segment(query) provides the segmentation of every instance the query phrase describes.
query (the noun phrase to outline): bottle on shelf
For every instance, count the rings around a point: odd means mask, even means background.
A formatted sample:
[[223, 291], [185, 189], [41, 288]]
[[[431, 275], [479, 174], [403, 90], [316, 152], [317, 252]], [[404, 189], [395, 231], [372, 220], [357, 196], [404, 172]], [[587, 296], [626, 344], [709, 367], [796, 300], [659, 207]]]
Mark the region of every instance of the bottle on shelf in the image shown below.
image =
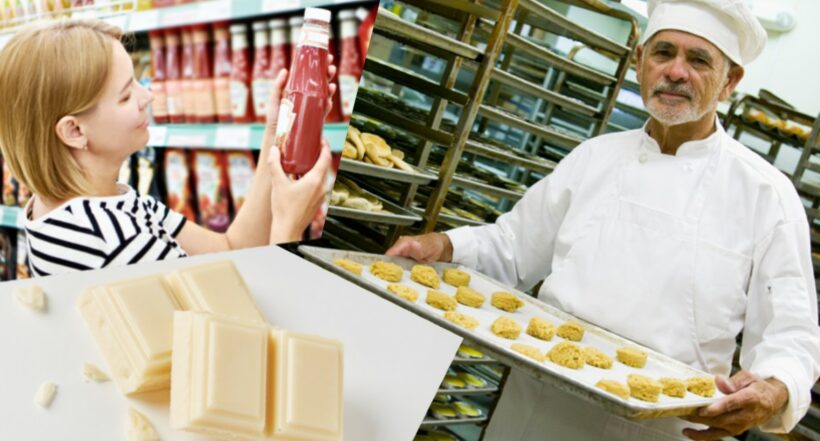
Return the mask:
[[287, 20], [280, 18], [269, 20], [271, 56], [270, 57], [270, 78], [275, 78], [282, 69], [290, 67], [290, 46], [288, 36]]
[[360, 7], [355, 11], [360, 23], [358, 31], [360, 49], [361, 65], [364, 66], [373, 30], [378, 13], [379, 5], [377, 4], [369, 9], [365, 7]]
[[330, 11], [317, 8], [306, 8], [304, 18], [304, 22], [292, 61], [289, 78], [280, 106], [275, 139], [275, 143], [282, 153], [282, 166], [286, 173], [298, 176], [304, 175], [313, 167], [321, 151], [321, 140], [328, 95], [327, 64], [330, 16]]
[[291, 59], [295, 57], [296, 47], [300, 39], [302, 28], [305, 19], [301, 16], [293, 16], [288, 19], [288, 24], [290, 31], [290, 49]]
[[221, 123], [227, 123], [232, 122], [231, 98], [230, 89], [231, 65], [231, 59], [230, 36], [227, 24], [216, 24], [214, 27], [214, 65], [213, 69], [214, 83], [214, 93], [215, 99], [217, 120]]
[[196, 123], [196, 108], [195, 104], [196, 100], [194, 77], [193, 44], [193, 36], [190, 28], [183, 28], [181, 31], [182, 47], [181, 51], [182, 63], [182, 76], [183, 104], [185, 119], [185, 123]]
[[231, 38], [231, 74], [230, 89], [231, 105], [233, 122], [238, 123], [250, 123], [254, 121], [254, 114], [250, 90], [251, 76], [250, 68], [251, 70], [248, 48], [247, 28], [245, 24], [235, 24], [230, 26]]
[[214, 84], [212, 66], [212, 59], [209, 28], [205, 25], [196, 25], [193, 30], [193, 48], [194, 82], [195, 107], [194, 111], [196, 123], [213, 123], [216, 119], [216, 110], [214, 96]]
[[166, 69], [165, 64], [166, 60], [165, 51], [165, 39], [160, 31], [153, 31], [149, 33], [149, 40], [151, 51], [151, 89], [153, 96], [153, 100], [151, 108], [154, 121], [157, 124], [168, 124], [168, 119], [166, 85]]
[[[338, 79], [338, 72], [337, 75], [331, 80], [333, 84], [336, 84], [336, 89], [333, 96], [332, 105], [327, 115], [326, 120], [328, 122], [340, 122], [343, 120], [340, 101], [340, 93]], [[328, 51], [329, 54], [333, 55], [334, 63], [338, 68], [339, 58], [339, 53], [338, 53], [335, 35], [333, 31], [333, 25], [331, 24], [328, 29], [329, 30]]]
[[252, 73], [252, 96], [256, 118], [257, 122], [264, 123], [267, 115], [267, 105], [271, 92], [270, 61], [270, 50], [268, 26], [266, 21], [257, 21], [252, 24], [254, 39], [254, 57]]
[[166, 85], [168, 114], [170, 123], [177, 124], [185, 122], [185, 112], [183, 99], [181, 50], [179, 34], [177, 30], [167, 30], [165, 33], [167, 78]]
[[341, 41], [341, 53], [337, 62], [338, 70], [338, 75], [340, 106], [343, 120], [346, 122], [350, 121], [357, 93], [360, 78], [362, 74], [362, 68], [359, 50], [358, 28], [355, 14], [356, 10], [344, 10], [339, 13]]

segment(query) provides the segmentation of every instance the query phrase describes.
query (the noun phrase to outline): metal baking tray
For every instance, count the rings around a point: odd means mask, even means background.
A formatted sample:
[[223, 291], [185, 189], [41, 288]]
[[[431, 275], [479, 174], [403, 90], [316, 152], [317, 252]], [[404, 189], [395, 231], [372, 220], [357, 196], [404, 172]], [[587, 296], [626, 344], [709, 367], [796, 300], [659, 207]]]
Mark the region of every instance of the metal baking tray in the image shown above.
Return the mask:
[[363, 189], [363, 192], [381, 201], [385, 211], [374, 212], [332, 205], [328, 209], [328, 216], [349, 218], [369, 222], [373, 222], [387, 224], [408, 226], [423, 220], [420, 216], [396, 204], [375, 195]]
[[487, 183], [456, 175], [452, 180], [452, 184], [455, 186], [499, 197], [506, 198], [512, 201], [519, 201], [524, 195], [525, 193], [494, 186]]
[[414, 165], [408, 164], [416, 171], [410, 172], [396, 168], [389, 168], [383, 167], [357, 160], [353, 160], [348, 158], [342, 158], [340, 165], [340, 170], [351, 173], [408, 183], [425, 185], [439, 178], [437, 176], [423, 171]]
[[[654, 378], [666, 376], [684, 379], [697, 376], [712, 376], [685, 364], [584, 321], [477, 272], [454, 264], [440, 263], [431, 264], [440, 274], [444, 268], [458, 268], [471, 274], [471, 287], [484, 294], [488, 299], [480, 309], [459, 305], [457, 311], [478, 319], [481, 324], [472, 331], [444, 319], [443, 312], [424, 303], [427, 288], [410, 280], [408, 271], [417, 263], [407, 259], [371, 254], [307, 246], [300, 246], [299, 250], [305, 258], [373, 292], [382, 297], [431, 321], [469, 340], [470, 344], [498, 361], [525, 371], [541, 381], [586, 400], [599, 404], [614, 414], [633, 419], [645, 419], [687, 415], [720, 399], [723, 395], [718, 389], [710, 399], [689, 393], [683, 398], [674, 398], [662, 395], [656, 404], [633, 399], [623, 399], [593, 386], [600, 379], [612, 379], [625, 383], [627, 373], [638, 373]], [[577, 370], [565, 368], [549, 362], [540, 363], [509, 349], [512, 342], [537, 346], [543, 353], [562, 339], [556, 336], [549, 342], [541, 341], [524, 333], [515, 341], [500, 338], [491, 332], [488, 325], [501, 315], [514, 319], [525, 329], [530, 318], [534, 316], [545, 318], [557, 325], [569, 320], [583, 324], [586, 330], [581, 345], [596, 347], [614, 358], [615, 348], [626, 346], [639, 347], [648, 354], [647, 365], [642, 369], [629, 368], [615, 360], [611, 369], [604, 370], [589, 366]], [[369, 273], [369, 268], [364, 268], [361, 276], [356, 276], [332, 263], [337, 258], [350, 259], [366, 266], [375, 261], [390, 261], [403, 267], [406, 271], [401, 283], [416, 289], [420, 295], [418, 301], [411, 304], [386, 290], [387, 283]], [[490, 306], [489, 294], [496, 291], [506, 291], [516, 294], [526, 305], [514, 313], [508, 313]], [[456, 289], [442, 281], [440, 290], [452, 295]]]

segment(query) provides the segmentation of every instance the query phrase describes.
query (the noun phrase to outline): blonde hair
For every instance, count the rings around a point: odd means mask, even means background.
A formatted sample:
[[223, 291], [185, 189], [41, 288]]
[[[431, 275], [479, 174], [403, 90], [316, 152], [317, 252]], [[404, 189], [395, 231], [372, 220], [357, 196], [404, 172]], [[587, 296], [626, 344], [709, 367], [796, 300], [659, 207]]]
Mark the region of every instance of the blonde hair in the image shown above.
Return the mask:
[[4, 159], [14, 176], [37, 195], [58, 201], [64, 201], [78, 196], [95, 194], [83, 170], [71, 155], [70, 149], [56, 134], [56, 124], [63, 116], [79, 114], [95, 106], [107, 81], [111, 69], [114, 43], [122, 38], [122, 31], [118, 28], [98, 20], [65, 20], [32, 25], [18, 32], [0, 52], [0, 146]]

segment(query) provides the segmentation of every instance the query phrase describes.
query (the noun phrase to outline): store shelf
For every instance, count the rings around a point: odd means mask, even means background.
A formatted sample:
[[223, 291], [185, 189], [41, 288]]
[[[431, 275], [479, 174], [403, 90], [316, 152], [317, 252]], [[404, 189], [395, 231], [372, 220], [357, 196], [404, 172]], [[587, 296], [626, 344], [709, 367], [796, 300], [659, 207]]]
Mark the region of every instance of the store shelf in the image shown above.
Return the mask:
[[517, 165], [535, 171], [546, 174], [552, 172], [556, 165], [553, 161], [544, 160], [538, 161], [521, 157], [511, 152], [506, 152], [502, 149], [487, 145], [472, 139], [468, 139], [465, 145], [465, 151], [507, 163]]
[[484, 183], [475, 181], [458, 176], [453, 176], [452, 185], [465, 189], [477, 191], [489, 195], [505, 198], [513, 201], [517, 201], [523, 197], [524, 193], [517, 192], [500, 188]]
[[25, 221], [24, 212], [22, 208], [14, 206], [8, 206], [0, 205], [0, 226], [19, 229], [23, 229]]
[[482, 104], [479, 110], [480, 115], [498, 122], [523, 130], [540, 137], [547, 142], [570, 149], [580, 144], [583, 140], [554, 130], [544, 125], [536, 124], [506, 112], [490, 106]]
[[[259, 149], [265, 129], [264, 124], [171, 124], [167, 125], [149, 126], [149, 135], [148, 146], [157, 147], [177, 147], [207, 149]], [[324, 124], [324, 135], [327, 139], [333, 152], [341, 152], [347, 132], [347, 123]]]
[[420, 43], [426, 46], [431, 47], [443, 52], [474, 60], [484, 53], [476, 47], [446, 36], [425, 27], [406, 21], [384, 8], [380, 8], [374, 32], [388, 37], [400, 42], [416, 46]]
[[410, 172], [395, 168], [387, 168], [347, 158], [342, 158], [339, 169], [350, 173], [368, 176], [395, 181], [425, 185], [433, 181], [437, 180], [437, 176], [423, 171], [411, 165], [416, 171]]
[[479, 424], [487, 421], [487, 415], [482, 415], [481, 417], [469, 418], [438, 419], [427, 417], [421, 422], [420, 428], [429, 428], [439, 426], [449, 425], [464, 424]]
[[587, 116], [596, 116], [598, 113], [598, 109], [588, 105], [579, 100], [565, 96], [523, 79], [495, 67], [492, 74], [492, 79], [498, 82], [526, 93], [553, 103], [569, 111], [574, 111]]

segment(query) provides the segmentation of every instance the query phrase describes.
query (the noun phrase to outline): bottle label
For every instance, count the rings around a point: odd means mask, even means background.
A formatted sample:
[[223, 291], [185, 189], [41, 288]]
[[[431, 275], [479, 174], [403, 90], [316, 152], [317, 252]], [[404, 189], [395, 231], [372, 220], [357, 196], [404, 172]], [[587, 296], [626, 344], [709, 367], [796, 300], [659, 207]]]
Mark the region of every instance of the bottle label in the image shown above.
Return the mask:
[[359, 85], [359, 83], [356, 77], [352, 75], [343, 75], [339, 75], [339, 81], [341, 108], [343, 115], [348, 116], [352, 114], [355, 101]]
[[299, 41], [299, 45], [308, 46], [312, 46], [317, 47], [323, 49], [327, 49], [328, 45], [329, 37], [327, 32], [322, 30], [310, 29], [304, 29], [303, 27], [300, 37]]
[[174, 116], [183, 115], [184, 110], [183, 101], [183, 95], [182, 86], [180, 82], [176, 80], [166, 81], [167, 101], [167, 111], [169, 116]]
[[195, 93], [196, 115], [203, 118], [211, 118], [215, 116], [214, 93], [214, 85], [212, 79], [200, 79], [195, 81]]
[[231, 104], [230, 83], [227, 78], [216, 78], [214, 82], [216, 105], [216, 109], [217, 115], [228, 115], [232, 114]]
[[283, 98], [280, 103], [276, 129], [274, 140], [274, 145], [281, 151], [284, 147], [296, 116], [293, 110], [293, 103], [287, 98]]
[[266, 115], [268, 102], [270, 98], [272, 87], [272, 81], [268, 79], [254, 79], [252, 83], [252, 88], [255, 114], [258, 116]]
[[244, 82], [231, 80], [230, 85], [231, 111], [233, 117], [238, 118], [246, 116], [248, 100], [248, 89]]
[[151, 91], [153, 96], [152, 109], [154, 117], [168, 117], [167, 98], [164, 82], [158, 81], [151, 82]]

